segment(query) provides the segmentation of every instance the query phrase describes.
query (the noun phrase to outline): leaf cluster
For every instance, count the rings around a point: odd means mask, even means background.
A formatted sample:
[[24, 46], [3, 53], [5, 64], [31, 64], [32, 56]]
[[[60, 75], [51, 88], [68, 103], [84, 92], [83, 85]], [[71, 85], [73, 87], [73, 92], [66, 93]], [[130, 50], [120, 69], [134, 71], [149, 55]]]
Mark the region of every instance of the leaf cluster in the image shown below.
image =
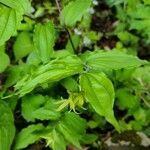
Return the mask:
[[[142, 32], [142, 35], [149, 40], [149, 5], [148, 1], [141, 2], [137, 0], [126, 1], [122, 0], [117, 2], [112, 0], [106, 0], [107, 6], [116, 8], [119, 21], [119, 25], [112, 34], [117, 35], [119, 40], [115, 47], [111, 50], [98, 47], [96, 43], [104, 35], [91, 30], [90, 26], [92, 19], [92, 14], [88, 14], [94, 6], [94, 2], [90, 0], [63, 0], [62, 5], [63, 7], [58, 17], [50, 19], [44, 16], [47, 12], [51, 15], [58, 14], [56, 5], [46, 0], [42, 5], [36, 5], [29, 0], [0, 0], [0, 73], [7, 76], [0, 84], [0, 149], [4, 150], [8, 150], [12, 149], [16, 150], [25, 149], [31, 145], [37, 143], [44, 142], [44, 146], [54, 150], [64, 150], [71, 145], [79, 149], [83, 149], [83, 145], [95, 145], [95, 149], [99, 147], [99, 133], [94, 133], [93, 129], [105, 130], [105, 126], [110, 126], [115, 129], [119, 133], [126, 130], [141, 130], [149, 125], [150, 112], [148, 108], [150, 107], [149, 95], [150, 81], [149, 70], [150, 72], [149, 62], [138, 58], [135, 53], [129, 52], [129, 47], [125, 48], [125, 45], [129, 44], [131, 49], [137, 48], [138, 37], [129, 32], [134, 29], [139, 33]], [[68, 38], [64, 48], [57, 49], [57, 45], [60, 40], [60, 30], [66, 31]], [[16, 112], [20, 112], [21, 120], [26, 123], [18, 127], [15, 116]], [[7, 45], [12, 40], [11, 46], [11, 54], [7, 54]], [[116, 112], [126, 111], [125, 116], [121, 117]], [[132, 116], [133, 120], [127, 121], [125, 120]], [[44, 18], [42, 21], [38, 21], [40, 17]], [[84, 46], [86, 51], [82, 51]], [[124, 3], [124, 9], [121, 7]], [[136, 1], [137, 5], [133, 5]], [[36, 8], [35, 12], [31, 12]], [[91, 50], [92, 43], [94, 45]], [[127, 27], [130, 30], [126, 31]], [[131, 23], [125, 23], [126, 21]]]

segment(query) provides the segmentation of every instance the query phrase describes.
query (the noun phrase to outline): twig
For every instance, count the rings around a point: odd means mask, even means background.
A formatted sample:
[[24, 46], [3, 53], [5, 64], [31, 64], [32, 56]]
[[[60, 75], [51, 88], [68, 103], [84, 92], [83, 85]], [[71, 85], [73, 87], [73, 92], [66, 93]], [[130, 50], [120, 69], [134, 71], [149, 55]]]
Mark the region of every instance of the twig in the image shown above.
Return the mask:
[[65, 29], [69, 37], [70, 42], [72, 47], [75, 53], [75, 47], [72, 40], [71, 35], [68, 29], [65, 27]]
[[140, 97], [148, 108], [150, 108], [150, 104], [146, 101], [148, 100], [144, 100], [146, 99], [142, 96], [140, 96]]
[[61, 10], [58, 0], [55, 0], [59, 13], [61, 13]]
[[[75, 51], [75, 47], [72, 40], [71, 35], [69, 31], [65, 25], [64, 28], [68, 35], [69, 39], [69, 40], [74, 51]], [[61, 13], [61, 10], [58, 0], [55, 0], [59, 13]]]

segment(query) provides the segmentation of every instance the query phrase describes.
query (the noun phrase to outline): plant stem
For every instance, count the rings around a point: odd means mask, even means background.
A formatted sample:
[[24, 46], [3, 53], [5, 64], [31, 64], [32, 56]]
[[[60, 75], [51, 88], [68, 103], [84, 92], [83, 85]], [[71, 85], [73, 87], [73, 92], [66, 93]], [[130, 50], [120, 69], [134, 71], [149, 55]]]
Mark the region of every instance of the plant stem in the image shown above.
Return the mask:
[[75, 53], [75, 48], [72, 40], [71, 35], [68, 29], [65, 27], [65, 29], [67, 33], [72, 47]]
[[58, 0], [55, 0], [59, 13], [61, 13], [61, 10]]
[[[72, 40], [71, 35], [69, 31], [65, 25], [64, 28], [68, 35], [69, 39], [69, 40], [74, 51], [75, 53], [75, 47]], [[61, 13], [61, 9], [59, 3], [59, 1], [57, 0], [55, 0], [59, 13], [60, 14]]]

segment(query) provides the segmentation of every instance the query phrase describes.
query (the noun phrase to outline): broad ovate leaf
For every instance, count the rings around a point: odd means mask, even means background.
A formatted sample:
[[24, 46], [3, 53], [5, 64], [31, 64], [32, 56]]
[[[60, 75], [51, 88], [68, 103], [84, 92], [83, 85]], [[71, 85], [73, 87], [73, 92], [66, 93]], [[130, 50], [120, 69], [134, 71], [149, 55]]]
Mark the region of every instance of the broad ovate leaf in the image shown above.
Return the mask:
[[22, 98], [22, 114], [24, 118], [28, 121], [35, 121], [35, 119], [44, 120], [55, 120], [59, 118], [60, 117], [60, 113], [57, 111], [56, 110], [56, 106], [54, 104], [53, 100], [47, 97], [45, 97], [41, 95], [28, 95]]
[[15, 140], [15, 144], [14, 148], [15, 150], [19, 150], [25, 148], [31, 144], [32, 144], [37, 141], [41, 139], [41, 137], [40, 132], [41, 132], [45, 129], [43, 125], [41, 124], [37, 124], [35, 125], [30, 125], [27, 127], [21, 130], [17, 135]]
[[21, 32], [17, 37], [17, 38], [13, 46], [13, 49], [15, 57], [17, 60], [20, 59], [24, 57], [34, 50], [34, 46], [32, 40], [31, 41], [31, 36], [29, 32]]
[[136, 67], [141, 66], [141, 65], [146, 63], [146, 62], [139, 59], [138, 57], [126, 54], [121, 52], [111, 51], [107, 52], [99, 51], [94, 51], [96, 52], [91, 52], [83, 54], [81, 57], [82, 59], [90, 69], [95, 70], [101, 71], [104, 70], [116, 70], [120, 69], [125, 68], [127, 69]]
[[16, 10], [21, 11], [19, 12], [23, 14], [26, 13], [30, 13], [31, 11], [31, 1], [29, 0], [0, 0], [0, 4], [1, 3], [7, 6]]
[[47, 64], [40, 66], [36, 69], [35, 70], [32, 74], [33, 75], [28, 74], [21, 80], [17, 82], [16, 86], [15, 84], [15, 89], [17, 93], [15, 94], [20, 94], [18, 95], [22, 96], [30, 92], [35, 88], [38, 86], [42, 86], [44, 84], [48, 84], [53, 83], [60, 80], [65, 78], [79, 73], [83, 71], [83, 64], [80, 59], [76, 56], [72, 55], [74, 56], [68, 56], [64, 58], [56, 59], [51, 61]]
[[37, 52], [40, 58], [43, 63], [47, 63], [49, 61], [53, 54], [53, 48], [55, 41], [55, 33], [54, 26], [52, 22], [47, 22], [49, 23], [41, 24], [40, 23], [35, 26], [35, 30], [33, 38], [34, 38], [34, 43], [37, 50]]
[[86, 125], [86, 121], [83, 119], [79, 117], [79, 115], [69, 112], [71, 113], [65, 113], [65, 115], [59, 123], [57, 127], [58, 131], [61, 133], [62, 133], [66, 140], [67, 141], [71, 144], [72, 144], [80, 149], [81, 149], [80, 142], [80, 141], [84, 135], [85, 133]]
[[3, 6], [0, 5], [0, 46], [4, 44], [5, 42], [6, 41], [14, 34], [20, 23], [22, 19], [22, 17], [19, 13], [19, 12], [13, 9]]
[[12, 143], [15, 135], [15, 131], [14, 120], [13, 115], [10, 108], [9, 109], [8, 105], [1, 100], [0, 101], [0, 150], [10, 150], [11, 148]]
[[114, 89], [112, 83], [106, 76], [104, 73], [85, 73], [80, 76], [80, 82], [81, 90], [82, 90], [84, 95], [86, 99], [91, 105], [98, 114], [104, 116], [108, 122], [110, 122], [119, 132], [119, 126], [114, 116], [113, 108], [114, 102]]
[[71, 2], [69, 2], [69, 4], [64, 7], [62, 11], [60, 16], [60, 20], [62, 25], [73, 26], [77, 23], [76, 22], [81, 20], [82, 16], [86, 13], [88, 13], [88, 9], [89, 9], [91, 4], [91, 0], [75, 0]]

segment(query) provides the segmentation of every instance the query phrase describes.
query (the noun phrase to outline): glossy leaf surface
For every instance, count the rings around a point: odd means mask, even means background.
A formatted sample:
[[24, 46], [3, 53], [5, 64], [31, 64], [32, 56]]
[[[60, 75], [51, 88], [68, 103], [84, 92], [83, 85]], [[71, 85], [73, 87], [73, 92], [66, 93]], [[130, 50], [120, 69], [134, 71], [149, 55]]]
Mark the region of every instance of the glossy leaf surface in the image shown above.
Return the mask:
[[114, 90], [113, 86], [111, 82], [106, 76], [105, 74], [101, 73], [85, 73], [80, 76], [80, 83], [81, 89], [84, 93], [84, 95], [87, 100], [98, 114], [104, 116], [108, 122], [109, 122], [118, 130], [119, 130], [119, 126], [114, 116], [113, 108], [114, 102]]
[[46, 84], [55, 82], [65, 78], [79, 73], [82, 72], [83, 68], [83, 65], [81, 61], [78, 57], [74, 56], [67, 56], [69, 57], [62, 58], [57, 60], [57, 59], [52, 61], [45, 65], [43, 65], [36, 70], [35, 71], [32, 75], [29, 74], [27, 75], [20, 81], [15, 85], [15, 89], [17, 90], [19, 95], [22, 96], [32, 91], [34, 88], [43, 84], [46, 83]]
[[31, 10], [31, 4], [29, 0], [0, 0], [0, 4], [1, 3], [13, 9], [17, 9], [16, 10], [21, 12], [19, 13], [23, 13], [21, 14], [25, 13], [29, 13]]
[[6, 6], [1, 6], [0, 9], [0, 46], [4, 44], [5, 42], [6, 41], [14, 34], [19, 25], [21, 20], [22, 20], [22, 15], [19, 14], [19, 12], [13, 9], [5, 7]]
[[129, 55], [124, 53], [111, 51], [110, 52], [106, 52], [96, 51], [94, 52], [90, 52], [82, 56], [83, 58], [83, 60], [90, 69], [98, 71], [99, 70], [116, 70], [124, 68], [128, 68], [126, 69], [137, 67], [147, 62], [141, 60], [135, 56]]
[[55, 35], [54, 24], [53, 26], [52, 22], [49, 22], [45, 24], [37, 24], [35, 28], [34, 37], [34, 43], [37, 50], [38, 55], [40, 59], [41, 59], [43, 63], [47, 63], [49, 61], [53, 54], [53, 48], [55, 40]]

